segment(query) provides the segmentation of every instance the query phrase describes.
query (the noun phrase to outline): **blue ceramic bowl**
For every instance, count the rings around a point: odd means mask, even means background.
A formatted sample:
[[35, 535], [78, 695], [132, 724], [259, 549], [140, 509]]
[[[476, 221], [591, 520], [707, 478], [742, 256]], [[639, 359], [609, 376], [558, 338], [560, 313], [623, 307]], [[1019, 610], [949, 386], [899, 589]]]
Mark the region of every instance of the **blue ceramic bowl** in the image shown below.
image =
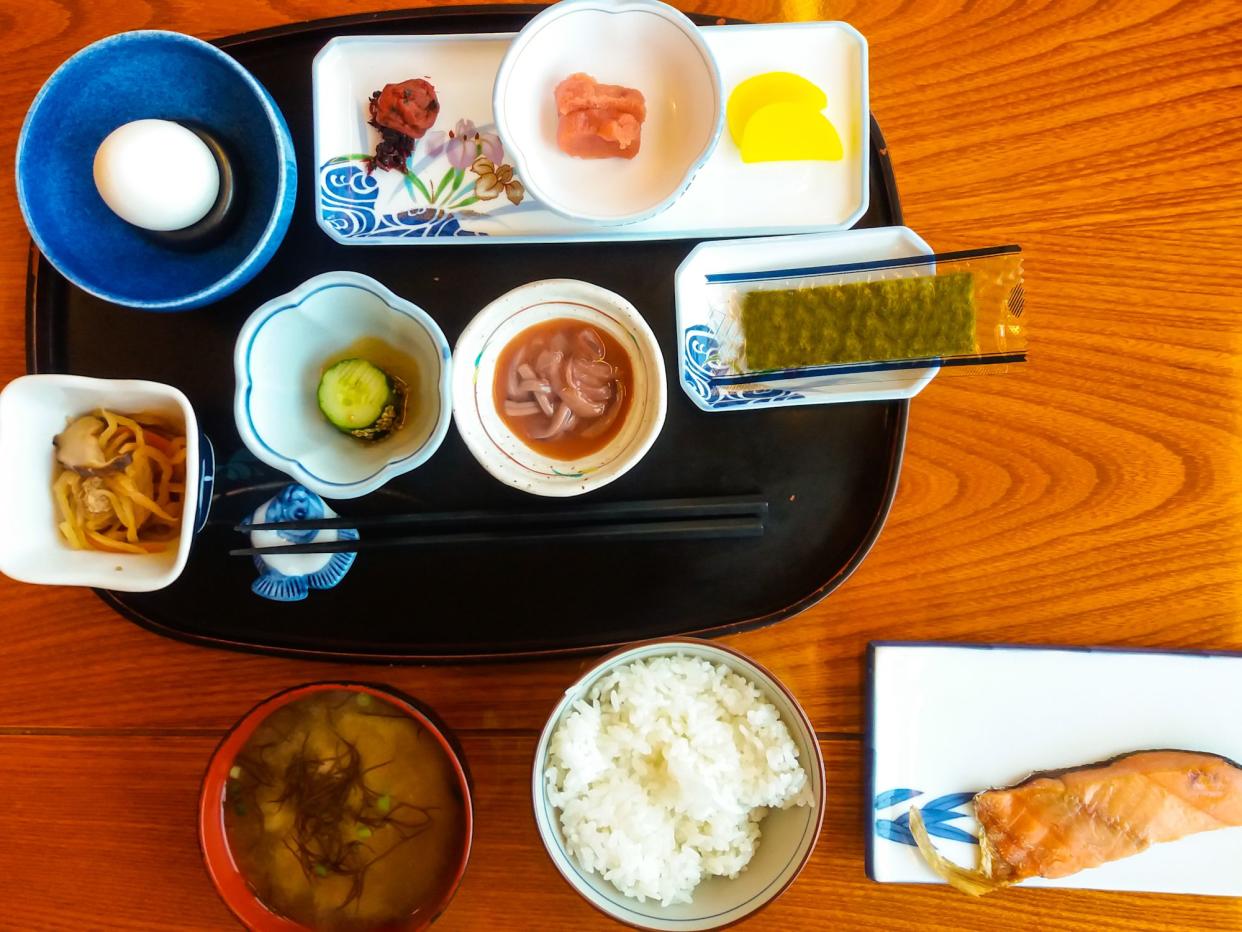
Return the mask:
[[[33, 101], [18, 138], [15, 180], [19, 204], [34, 241], [53, 266], [77, 286], [105, 300], [148, 310], [183, 310], [209, 304], [240, 288], [267, 264], [284, 237], [292, 215], [296, 189], [296, 162], [287, 122], [266, 90], [236, 60], [204, 41], [172, 31], [135, 31], [110, 36], [77, 52], [54, 72]], [[156, 242], [115, 215], [98, 195], [93, 178], [93, 158], [102, 140], [116, 127], [143, 117], [200, 123], [220, 138], [232, 154], [243, 200], [238, 221], [223, 241], [203, 251], [179, 251]]]

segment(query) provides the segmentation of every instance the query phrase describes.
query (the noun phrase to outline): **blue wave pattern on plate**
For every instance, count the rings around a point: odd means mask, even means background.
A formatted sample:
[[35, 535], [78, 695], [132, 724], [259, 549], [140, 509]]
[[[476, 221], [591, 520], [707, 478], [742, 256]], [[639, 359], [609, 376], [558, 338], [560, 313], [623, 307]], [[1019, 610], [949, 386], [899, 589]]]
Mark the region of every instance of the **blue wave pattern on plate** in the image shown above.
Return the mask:
[[[979, 841], [975, 836], [959, 828], [944, 823], [969, 816], [967, 812], [958, 810], [972, 801], [976, 794], [970, 791], [939, 796], [919, 806], [928, 834], [934, 837], [976, 845]], [[905, 811], [893, 818], [876, 818], [875, 831], [877, 835], [888, 840], [914, 847], [916, 843], [909, 828], [909, 806]], [[912, 800], [924, 795], [921, 791], [908, 788], [895, 788], [877, 794], [873, 806], [877, 812]]]
[[802, 394], [782, 389], [762, 389], [730, 390], [711, 384], [710, 379], [726, 374], [726, 368], [718, 363], [718, 343], [711, 329], [707, 325], [699, 324], [687, 328], [683, 335], [685, 364], [684, 381], [709, 407], [722, 408], [756, 406], [802, 399]]
[[457, 237], [486, 235], [463, 229], [455, 213], [439, 208], [425, 208], [381, 215], [375, 210], [379, 187], [377, 180], [356, 163], [330, 160], [319, 169], [322, 219], [343, 238], [374, 237], [406, 238], [417, 237]]

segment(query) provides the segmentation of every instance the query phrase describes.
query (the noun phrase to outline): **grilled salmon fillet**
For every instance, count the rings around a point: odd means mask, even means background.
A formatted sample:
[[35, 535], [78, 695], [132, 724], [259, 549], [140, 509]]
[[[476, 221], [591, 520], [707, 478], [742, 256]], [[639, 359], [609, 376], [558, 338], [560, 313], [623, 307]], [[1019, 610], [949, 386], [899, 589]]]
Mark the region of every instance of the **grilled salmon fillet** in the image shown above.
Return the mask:
[[1218, 828], [1242, 826], [1242, 767], [1226, 758], [1206, 753], [1171, 750], [1134, 752], [1105, 762], [1062, 771], [1035, 774], [1011, 788], [987, 790], [975, 797], [975, 812], [983, 831], [985, 870], [990, 855], [992, 878], [1013, 883], [1034, 876], [1057, 878], [1139, 853], [1151, 845]]
[[921, 853], [936, 872], [957, 889], [976, 896], [1035, 877], [1058, 878], [1142, 852], [1151, 845], [1214, 829], [1242, 826], [1242, 765], [1220, 755], [1180, 750], [1146, 750], [1083, 766], [1034, 774], [1012, 787], [987, 790], [974, 797], [975, 814], [980, 827], [980, 868], [963, 868], [935, 851], [919, 811], [912, 807], [909, 826]]

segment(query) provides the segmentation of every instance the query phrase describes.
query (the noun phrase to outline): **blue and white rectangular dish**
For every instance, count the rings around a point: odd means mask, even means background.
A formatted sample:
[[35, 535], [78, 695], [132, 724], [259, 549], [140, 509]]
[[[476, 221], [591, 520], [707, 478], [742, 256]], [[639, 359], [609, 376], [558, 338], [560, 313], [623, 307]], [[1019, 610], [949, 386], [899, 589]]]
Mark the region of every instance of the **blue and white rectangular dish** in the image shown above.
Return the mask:
[[[368, 245], [495, 241], [543, 242], [674, 239], [797, 233], [850, 227], [868, 210], [870, 133], [867, 46], [861, 34], [843, 22], [706, 26], [702, 31], [719, 64], [726, 96], [740, 81], [764, 71], [793, 70], [820, 86], [829, 98], [825, 113], [841, 135], [845, 156], [838, 162], [783, 162], [744, 164], [727, 132], [679, 201], [653, 218], [623, 226], [601, 226], [572, 221], [538, 204], [528, 193], [515, 204], [507, 196], [484, 200], [473, 196], [477, 179], [470, 168], [452, 164], [447, 132], [478, 132], [498, 169], [506, 163], [492, 112], [493, 79], [514, 34], [370, 36], [340, 36], [327, 42], [312, 65], [316, 184], [316, 220], [330, 238], [347, 245]], [[367, 124], [367, 99], [385, 84], [425, 76], [436, 88], [442, 116], [417, 147], [406, 174], [378, 170], [368, 176], [363, 159], [373, 151], [379, 134]]]
[[[867, 873], [872, 880], [890, 883], [939, 883], [919, 854], [907, 827], [911, 804], [928, 814], [928, 830], [940, 853], [965, 866], [975, 867], [978, 855], [971, 798], [980, 790], [1014, 784], [1034, 771], [1081, 766], [1131, 751], [1168, 748], [1202, 751], [1242, 760], [1242, 655], [1132, 650], [874, 642], [869, 647], [870, 697], [868, 747], [871, 763], [868, 804]], [[1200, 833], [1058, 880], [1030, 879], [1024, 886], [1242, 896], [1242, 828]]]
[[750, 377], [737, 384], [728, 384], [724, 377], [728, 370], [719, 351], [731, 322], [710, 300], [707, 276], [910, 257], [931, 254], [933, 249], [908, 226], [858, 229], [826, 233], [702, 243], [695, 247], [677, 270], [674, 283], [677, 317], [679, 383], [691, 400], [704, 411], [744, 410], [754, 408], [904, 399], [915, 397], [931, 380], [939, 369], [923, 368], [777, 379], [767, 382]]

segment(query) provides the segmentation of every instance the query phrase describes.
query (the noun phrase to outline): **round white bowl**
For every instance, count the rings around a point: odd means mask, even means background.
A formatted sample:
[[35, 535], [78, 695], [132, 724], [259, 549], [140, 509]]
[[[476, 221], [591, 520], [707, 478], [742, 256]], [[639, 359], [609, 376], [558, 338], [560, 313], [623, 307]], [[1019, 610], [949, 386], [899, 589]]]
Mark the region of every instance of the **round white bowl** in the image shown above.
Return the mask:
[[[35, 584], [86, 586], [129, 592], [153, 591], [168, 586], [180, 576], [187, 562], [194, 535], [204, 525], [211, 502], [215, 462], [210, 442], [200, 433], [195, 413], [187, 397], [174, 386], [142, 380], [99, 379], [73, 375], [44, 374], [23, 376], [8, 384], [0, 395], [0, 555], [0, 572], [14, 579]], [[180, 534], [176, 546], [162, 553], [141, 555], [72, 549], [63, 539], [51, 490], [54, 471], [52, 439], [73, 419], [101, 407], [122, 413], [155, 412], [183, 425], [186, 438], [186, 486]]]
[[[810, 720], [787, 688], [769, 672], [737, 651], [706, 641], [687, 638], [643, 642], [610, 654], [569, 687], [551, 714], [537, 744], [532, 775], [532, 799], [537, 830], [554, 865], [568, 883], [593, 906], [614, 919], [642, 929], [698, 932], [736, 923], [776, 899], [794, 881], [811, 856], [822, 825], [826, 792], [824, 760]], [[643, 902], [625, 896], [597, 873], [583, 871], [567, 851], [557, 811], [548, 800], [545, 773], [548, 749], [552, 734], [573, 705], [584, 698], [596, 682], [612, 670], [637, 660], [674, 655], [697, 657], [726, 666], [755, 684], [764, 698], [775, 706], [795, 743], [813, 795], [814, 805], [770, 811], [760, 824], [761, 836], [754, 858], [736, 878], [709, 877], [695, 889], [692, 903], [666, 906], [650, 900]]]
[[[667, 392], [663, 358], [653, 333], [638, 311], [621, 296], [586, 282], [564, 279], [531, 282], [499, 297], [476, 315], [458, 339], [454, 356], [453, 394], [455, 423], [470, 452], [489, 473], [502, 482], [532, 494], [554, 497], [577, 496], [612, 482], [634, 467], [650, 448], [665, 423]], [[624, 424], [606, 447], [578, 460], [557, 460], [535, 451], [508, 429], [494, 407], [493, 392], [496, 364], [501, 351], [517, 334], [538, 323], [555, 318], [570, 318], [584, 321], [610, 334], [629, 352], [634, 377], [633, 396]]]
[[[234, 410], [236, 425], [244, 444], [259, 459], [327, 499], [348, 499], [362, 496], [426, 462], [441, 445], [450, 425], [451, 350], [442, 330], [427, 313], [364, 274], [340, 271], [321, 274], [258, 308], [242, 328], [235, 347], [236, 388]], [[364, 444], [333, 427], [318, 409], [317, 388], [325, 363], [363, 338], [376, 338], [412, 357], [419, 377], [411, 389], [417, 400], [404, 427], [382, 441]]]
[[[569, 218], [600, 224], [629, 223], [655, 215], [673, 204], [714, 150], [722, 130], [724, 118], [722, 83], [715, 59], [696, 26], [684, 14], [657, 0], [563, 0], [534, 17], [513, 41], [498, 71], [493, 92], [493, 110], [500, 136], [523, 184], [539, 203]], [[636, 158], [579, 159], [563, 153], [557, 145], [558, 116], [553, 92], [561, 80], [578, 71], [589, 74], [601, 83], [623, 85], [643, 92], [648, 116], [642, 127], [641, 146]]]

